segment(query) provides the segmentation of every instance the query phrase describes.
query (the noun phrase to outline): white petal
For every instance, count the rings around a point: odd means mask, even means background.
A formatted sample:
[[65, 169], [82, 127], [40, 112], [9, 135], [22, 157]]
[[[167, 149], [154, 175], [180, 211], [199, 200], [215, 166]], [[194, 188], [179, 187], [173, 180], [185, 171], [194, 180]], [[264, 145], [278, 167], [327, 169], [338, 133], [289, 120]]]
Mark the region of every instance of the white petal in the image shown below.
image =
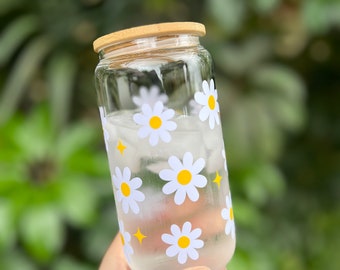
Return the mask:
[[235, 235], [236, 237], [235, 232], [235, 224], [233, 224], [231, 231], [231, 235], [232, 239], [235, 239]]
[[143, 115], [144, 114], [139, 113], [137, 113], [133, 115], [133, 119], [136, 124], [142, 125], [146, 125], [148, 123], [147, 119], [148, 118]]
[[208, 119], [209, 115], [209, 110], [207, 106], [204, 106], [200, 111], [199, 115], [199, 119], [202, 121], [204, 121]]
[[137, 189], [142, 186], [142, 180], [138, 177], [134, 177], [134, 179], [133, 177], [129, 183], [130, 187], [133, 189]]
[[187, 191], [188, 197], [189, 197], [191, 201], [196, 202], [199, 198], [199, 193], [195, 187], [190, 187], [192, 188], [188, 188]]
[[169, 165], [172, 169], [176, 171], [176, 172], [181, 170], [183, 167], [183, 166], [179, 159], [175, 156], [171, 156], [168, 160]]
[[150, 127], [146, 126], [141, 127], [138, 131], [138, 134], [139, 138], [145, 138], [152, 132]]
[[116, 193], [116, 197], [119, 203], [120, 202], [121, 202], [123, 198], [123, 196], [119, 188]]
[[164, 103], [164, 104], [168, 102], [168, 96], [166, 94], [162, 94], [159, 96], [159, 100]]
[[181, 250], [178, 256], [178, 261], [181, 265], [182, 264], [186, 263], [187, 259], [187, 253], [184, 249], [182, 252]]
[[129, 205], [133, 213], [137, 214], [139, 213], [140, 209], [137, 203], [132, 199], [130, 200], [129, 201]]
[[115, 187], [118, 188], [119, 188], [120, 184], [119, 186], [119, 182], [116, 176], [114, 175], [112, 175], [112, 181]]
[[157, 101], [154, 106], [153, 110], [154, 114], [159, 115], [161, 115], [162, 112], [164, 107], [162, 102], [161, 101]]
[[195, 175], [193, 180], [193, 184], [197, 187], [202, 188], [206, 186], [207, 184], [207, 178], [205, 176], [201, 175]]
[[141, 202], [145, 200], [145, 196], [143, 192], [136, 190], [134, 190], [133, 193], [133, 199], [136, 201]]
[[208, 83], [205, 79], [202, 83], [202, 87], [205, 94], [208, 94], [210, 90], [210, 88]]
[[[201, 235], [202, 231], [200, 228], [197, 228], [193, 230], [192, 231], [190, 234], [190, 238], [195, 239], [196, 239]], [[196, 241], [191, 241], [194, 243], [198, 242], [198, 240], [194, 240]], [[198, 246], [195, 246], [195, 248], [198, 248]]]
[[201, 248], [204, 246], [204, 242], [201, 240], [199, 239], [195, 239], [197, 240], [193, 240], [192, 243], [192, 247], [196, 249]]
[[141, 107], [143, 103], [141, 98], [136, 96], [133, 96], [132, 99], [133, 103], [139, 107]]
[[160, 91], [158, 87], [159, 86], [154, 85], [153, 84], [150, 88], [149, 94], [151, 95], [149, 96], [156, 97], [158, 96]]
[[178, 189], [178, 183], [177, 185], [175, 181], [170, 181], [172, 182], [169, 182], [163, 186], [162, 190], [164, 194], [168, 195], [173, 193], [174, 192]]
[[168, 109], [164, 111], [161, 115], [161, 117], [163, 120], [164, 121], [168, 120], [174, 117], [175, 113], [176, 112], [172, 109]]
[[147, 87], [143, 86], [142, 87], [141, 86], [139, 90], [140, 94], [140, 95], [143, 99], [148, 98], [149, 94], [148, 96], [148, 92]]
[[173, 245], [169, 247], [168, 247], [166, 251], [166, 255], [170, 257], [172, 257], [176, 256], [179, 252], [179, 250], [177, 246]]
[[177, 124], [173, 121], [167, 121], [165, 124], [165, 129], [170, 131], [174, 131], [177, 127]]
[[151, 116], [152, 114], [152, 109], [150, 105], [148, 104], [143, 104], [142, 107], [142, 111], [145, 116]]
[[185, 190], [184, 190], [181, 188], [179, 188], [175, 194], [174, 200], [177, 205], [181, 205], [185, 200], [186, 194]]
[[118, 181], [116, 182], [121, 182], [123, 177], [122, 178], [122, 174], [119, 168], [120, 167], [115, 167], [115, 171], [116, 175]]
[[179, 227], [180, 226], [178, 226], [175, 224], [171, 225], [171, 228], [170, 228], [173, 235], [177, 237], [181, 235], [181, 231]]
[[191, 168], [193, 165], [193, 156], [190, 152], [186, 152], [183, 157], [183, 166], [186, 168]]
[[131, 172], [129, 168], [128, 167], [124, 167], [123, 172], [123, 178], [125, 181], [129, 181], [131, 176]]
[[215, 90], [214, 81], [212, 78], [210, 81], [210, 88], [209, 86], [210, 90], [210, 91], [214, 91]]
[[162, 234], [161, 238], [163, 242], [168, 243], [166, 244], [171, 244], [171, 245], [176, 243], [176, 241], [173, 235], [169, 234]]
[[151, 146], [155, 146], [157, 145], [159, 140], [159, 136], [157, 132], [151, 132], [149, 139], [149, 142]]
[[210, 114], [209, 119], [209, 125], [210, 129], [213, 129], [215, 126], [215, 118], [213, 114]]
[[228, 210], [225, 208], [223, 208], [221, 212], [221, 215], [223, 219], [228, 220], [229, 218]]
[[207, 105], [207, 99], [205, 95], [204, 94], [200, 92], [196, 92], [194, 96], [195, 101], [199, 104], [202, 105]]
[[193, 260], [197, 260], [199, 257], [199, 255], [197, 251], [193, 248], [189, 248], [187, 252], [189, 257]]
[[228, 235], [231, 233], [232, 226], [232, 222], [231, 221], [227, 221], [225, 228], [225, 232], [227, 236]]
[[123, 211], [126, 215], [128, 213], [129, 207], [128, 201], [125, 199], [123, 199], [122, 202], [122, 204]]
[[173, 180], [175, 180], [177, 176], [177, 175], [173, 170], [167, 169], [163, 169], [165, 170], [160, 171], [159, 175], [161, 179], [168, 181]]
[[192, 226], [190, 222], [189, 223], [188, 221], [184, 223], [182, 229], [182, 233], [185, 234], [189, 234], [191, 230]]
[[205, 160], [202, 158], [200, 158], [194, 162], [192, 172], [193, 174], [197, 174], [204, 168], [205, 164]]

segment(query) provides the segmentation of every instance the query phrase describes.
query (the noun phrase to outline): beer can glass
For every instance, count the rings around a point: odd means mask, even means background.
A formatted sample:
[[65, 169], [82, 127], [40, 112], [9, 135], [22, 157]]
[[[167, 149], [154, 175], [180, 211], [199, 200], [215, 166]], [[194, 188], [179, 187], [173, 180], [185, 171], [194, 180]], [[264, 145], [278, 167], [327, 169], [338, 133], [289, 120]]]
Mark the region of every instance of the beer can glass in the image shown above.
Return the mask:
[[172, 270], [203, 266], [216, 270], [224, 270], [235, 249], [235, 226], [225, 151], [220, 118], [220, 105], [213, 70], [211, 54], [200, 44], [199, 38], [205, 35], [205, 25], [192, 22], [172, 22], [135, 27], [116, 32], [100, 37], [93, 43], [94, 49], [99, 55], [99, 62], [95, 71], [95, 78], [99, 109], [110, 171], [119, 227], [119, 232], [126, 260], [131, 270]]

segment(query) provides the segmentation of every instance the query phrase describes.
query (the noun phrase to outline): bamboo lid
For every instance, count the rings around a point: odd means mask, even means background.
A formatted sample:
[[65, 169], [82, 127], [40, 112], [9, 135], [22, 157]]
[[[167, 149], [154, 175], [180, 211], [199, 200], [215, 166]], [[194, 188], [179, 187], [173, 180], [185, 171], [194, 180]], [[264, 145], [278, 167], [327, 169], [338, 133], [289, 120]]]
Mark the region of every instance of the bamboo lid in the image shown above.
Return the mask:
[[94, 52], [98, 52], [102, 49], [112, 44], [129, 41], [140, 38], [144, 38], [148, 37], [157, 36], [171, 35], [178, 34], [190, 34], [198, 36], [205, 36], [205, 26], [202, 24], [194, 22], [171, 22], [169, 23], [164, 23], [154, 24], [136, 27], [126, 29], [111, 33], [98, 38], [93, 43]]

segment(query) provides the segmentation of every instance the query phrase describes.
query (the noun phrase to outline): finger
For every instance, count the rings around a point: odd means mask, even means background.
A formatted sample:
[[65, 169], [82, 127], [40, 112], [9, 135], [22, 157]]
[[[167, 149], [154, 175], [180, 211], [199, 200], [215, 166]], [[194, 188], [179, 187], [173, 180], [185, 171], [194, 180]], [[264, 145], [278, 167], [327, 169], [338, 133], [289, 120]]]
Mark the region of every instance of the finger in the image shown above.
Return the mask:
[[106, 252], [104, 256], [100, 265], [99, 270], [130, 270], [130, 269], [127, 264], [125, 258], [123, 251], [123, 246], [118, 233], [118, 235], [115, 238]]

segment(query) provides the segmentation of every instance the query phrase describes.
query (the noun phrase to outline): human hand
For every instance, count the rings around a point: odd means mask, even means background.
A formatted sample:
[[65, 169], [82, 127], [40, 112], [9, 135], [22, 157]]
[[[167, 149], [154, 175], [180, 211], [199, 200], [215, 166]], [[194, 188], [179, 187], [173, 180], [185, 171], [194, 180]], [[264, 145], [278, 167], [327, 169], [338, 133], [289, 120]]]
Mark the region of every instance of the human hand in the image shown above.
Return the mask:
[[[106, 252], [100, 265], [99, 270], [131, 270], [128, 266], [124, 256], [122, 243], [119, 238], [118, 234], [114, 239], [112, 243]], [[182, 269], [184, 270], [210, 270], [210, 268], [202, 266], [190, 268]]]

